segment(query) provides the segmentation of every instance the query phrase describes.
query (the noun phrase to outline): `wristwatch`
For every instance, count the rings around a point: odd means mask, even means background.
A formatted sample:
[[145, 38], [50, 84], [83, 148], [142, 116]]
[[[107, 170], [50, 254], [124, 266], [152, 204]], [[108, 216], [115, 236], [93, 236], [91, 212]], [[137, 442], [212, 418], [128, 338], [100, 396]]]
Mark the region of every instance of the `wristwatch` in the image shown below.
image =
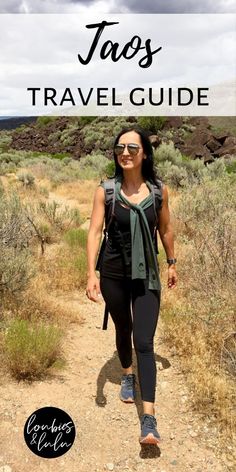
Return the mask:
[[176, 264], [177, 260], [176, 258], [171, 258], [173, 259], [167, 259], [168, 266], [169, 265], [171, 265]]

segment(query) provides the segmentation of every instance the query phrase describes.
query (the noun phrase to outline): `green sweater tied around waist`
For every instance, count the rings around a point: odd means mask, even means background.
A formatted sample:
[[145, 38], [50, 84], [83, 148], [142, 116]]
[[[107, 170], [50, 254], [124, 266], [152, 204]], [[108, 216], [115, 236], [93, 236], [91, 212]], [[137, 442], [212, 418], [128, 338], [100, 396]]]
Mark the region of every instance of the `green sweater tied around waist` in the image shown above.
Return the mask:
[[118, 201], [121, 202], [130, 208], [131, 243], [132, 265], [132, 279], [146, 279], [146, 271], [145, 250], [148, 266], [148, 277], [149, 283], [148, 288], [151, 290], [156, 290], [160, 291], [161, 287], [156, 253], [154, 247], [148, 223], [145, 213], [146, 209], [153, 204], [153, 199], [150, 182], [146, 181], [146, 184], [150, 190], [150, 194], [139, 204], [131, 204], [121, 193], [121, 181], [119, 178], [115, 184], [115, 196]]

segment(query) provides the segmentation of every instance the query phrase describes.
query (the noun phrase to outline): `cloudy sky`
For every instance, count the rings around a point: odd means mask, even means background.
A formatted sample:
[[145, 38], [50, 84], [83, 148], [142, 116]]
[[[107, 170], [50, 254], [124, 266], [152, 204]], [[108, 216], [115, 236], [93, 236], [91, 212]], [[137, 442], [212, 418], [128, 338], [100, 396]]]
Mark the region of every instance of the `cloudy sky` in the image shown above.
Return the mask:
[[[33, 15], [0, 15], [0, 101], [3, 116], [26, 114], [43, 114], [47, 109], [42, 112], [44, 87], [56, 88], [58, 97], [62, 96], [64, 90], [69, 86], [78, 97], [78, 86], [87, 97], [89, 88], [93, 88], [94, 95], [98, 87], [115, 88], [117, 93], [126, 94], [135, 87], [152, 87], [155, 91], [160, 87], [214, 87], [232, 80], [235, 75], [235, 15], [220, 14], [180, 15], [177, 22], [175, 15], [149, 15], [147, 21], [143, 21], [142, 15], [115, 15], [116, 26], [108, 26], [104, 31], [92, 60], [85, 68], [78, 60], [78, 52], [85, 59], [95, 33], [85, 27], [89, 15]], [[152, 51], [161, 45], [161, 51], [153, 57], [152, 67], [141, 69], [137, 62], [143, 57], [146, 51], [141, 50], [130, 60], [123, 58], [113, 64], [109, 57], [101, 63], [100, 46], [108, 39], [114, 42], [121, 38], [118, 45], [119, 51], [138, 31], [144, 44], [145, 39], [151, 37]], [[39, 108], [32, 109], [30, 96], [27, 87], [41, 88]], [[115, 108], [115, 114], [122, 113], [122, 109]], [[234, 103], [234, 98], [230, 98], [231, 108]], [[58, 109], [48, 111], [53, 115]], [[29, 47], [33, 37], [33, 48]], [[228, 90], [224, 96], [230, 97]], [[136, 114], [140, 111], [136, 108]]]
[[135, 13], [236, 13], [236, 0], [149, 0], [63, 0], [0, 0], [0, 13], [81, 13], [126, 13], [130, 12]]

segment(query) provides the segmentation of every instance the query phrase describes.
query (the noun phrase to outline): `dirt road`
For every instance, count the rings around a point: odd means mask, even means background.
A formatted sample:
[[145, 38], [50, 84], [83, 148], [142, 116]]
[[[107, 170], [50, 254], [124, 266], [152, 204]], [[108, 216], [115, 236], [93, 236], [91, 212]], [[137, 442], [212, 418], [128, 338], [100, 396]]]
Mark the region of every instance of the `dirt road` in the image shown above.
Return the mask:
[[[141, 412], [141, 403], [139, 389], [136, 404], [124, 404], [119, 399], [119, 395], [121, 370], [114, 343], [114, 328], [110, 318], [107, 331], [101, 331], [104, 304], [95, 304], [85, 299], [84, 294], [76, 292], [63, 297], [64, 304], [78, 310], [84, 320], [82, 325], [75, 323], [71, 325], [66, 337], [64, 347], [68, 363], [66, 369], [49, 379], [28, 384], [23, 382], [18, 383], [7, 376], [1, 379], [0, 396], [0, 472], [24, 472], [28, 470], [32, 472], [48, 471], [59, 472], [101, 472], [105, 470], [124, 471], [167, 472], [224, 472], [228, 470], [227, 465], [221, 462], [221, 452], [214, 448], [218, 432], [209, 429], [207, 418], [203, 421], [191, 409], [189, 398], [191, 393], [187, 391], [184, 377], [180, 370], [178, 359], [165, 345], [162, 338], [162, 323], [160, 318], [155, 340], [155, 347], [157, 368], [156, 413], [159, 431], [162, 437], [162, 444], [160, 449], [155, 446], [140, 446], [138, 439], [140, 430], [139, 419]], [[72, 418], [76, 427], [76, 436], [74, 444], [66, 454], [56, 459], [43, 459], [33, 454], [25, 444], [23, 433], [25, 421], [37, 409], [49, 405], [64, 409]], [[134, 365], [137, 374], [135, 353], [134, 353]]]

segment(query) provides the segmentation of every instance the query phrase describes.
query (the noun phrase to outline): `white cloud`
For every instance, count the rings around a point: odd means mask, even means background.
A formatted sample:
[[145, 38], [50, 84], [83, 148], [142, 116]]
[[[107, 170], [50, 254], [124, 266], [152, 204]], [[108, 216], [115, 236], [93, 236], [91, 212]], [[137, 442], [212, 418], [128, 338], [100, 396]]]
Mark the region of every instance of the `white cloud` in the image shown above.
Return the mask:
[[[170, 87], [197, 85], [201, 87], [207, 87], [224, 81], [231, 80], [235, 72], [235, 65], [234, 15], [165, 15], [161, 18], [157, 15], [149, 15], [144, 23], [142, 15], [115, 15], [115, 21], [120, 21], [119, 25], [107, 27], [102, 34], [95, 54], [89, 65], [82, 67], [77, 58], [78, 52], [85, 58], [96, 31], [85, 28], [86, 24], [93, 23], [93, 15], [12, 15], [8, 17], [0, 16], [0, 38], [1, 48], [0, 71], [0, 89], [4, 96], [8, 97], [3, 106], [4, 112], [16, 106], [17, 102], [21, 104], [21, 113], [25, 113], [26, 104], [29, 98], [26, 92], [27, 87], [53, 87], [57, 89], [82, 87], [86, 91], [91, 87], [115, 87], [121, 92], [130, 90], [134, 87], [147, 86], [159, 87], [163, 86]], [[151, 38], [153, 49], [162, 46], [162, 51], [156, 55], [150, 68], [141, 70], [137, 61], [145, 54], [141, 51], [131, 60], [121, 59], [113, 64], [110, 58], [102, 61], [99, 54], [101, 46], [106, 39], [120, 42], [119, 51], [136, 33], [141, 36], [143, 44], [147, 38]], [[95, 18], [108, 19], [102, 15], [95, 14]]]
[[142, 13], [231, 13], [236, 12], [236, 5], [235, 0], [164, 0], [105, 0], [1, 0], [0, 13], [82, 13], [86, 12], [90, 13], [121, 13], [125, 12]]

